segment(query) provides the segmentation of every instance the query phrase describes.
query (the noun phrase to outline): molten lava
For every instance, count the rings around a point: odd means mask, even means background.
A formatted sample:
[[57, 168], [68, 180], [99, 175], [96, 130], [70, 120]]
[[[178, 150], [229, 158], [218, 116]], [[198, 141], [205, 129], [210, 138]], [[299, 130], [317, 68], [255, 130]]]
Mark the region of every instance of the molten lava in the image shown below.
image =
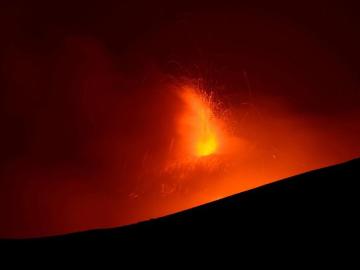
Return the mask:
[[179, 127], [181, 135], [185, 141], [186, 147], [190, 155], [197, 157], [203, 157], [218, 153], [221, 144], [219, 120], [215, 117], [210, 96], [192, 87], [184, 87], [180, 94], [185, 106], [185, 109], [181, 118]]
[[215, 152], [217, 148], [217, 141], [216, 137], [211, 134], [206, 134], [209, 132], [206, 130], [204, 130], [204, 134], [202, 138], [200, 138], [199, 142], [198, 140], [196, 152], [197, 156], [207, 156], [212, 154], [215, 153]]

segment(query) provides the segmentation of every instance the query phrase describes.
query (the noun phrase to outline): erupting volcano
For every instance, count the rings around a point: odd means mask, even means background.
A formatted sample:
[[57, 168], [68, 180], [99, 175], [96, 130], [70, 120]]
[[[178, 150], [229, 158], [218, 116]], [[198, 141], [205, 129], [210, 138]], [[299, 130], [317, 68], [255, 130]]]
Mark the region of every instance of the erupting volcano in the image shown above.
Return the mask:
[[142, 1], [57, 1], [16, 1], [2, 1], [0, 9], [0, 124], [0, 237], [25, 237], [51, 235], [91, 229], [126, 225], [179, 212], [299, 174], [359, 157], [360, 151], [360, 82], [359, 77], [360, 18], [351, 5], [314, 2], [296, 5], [291, 1], [259, 3], [255, 1]]

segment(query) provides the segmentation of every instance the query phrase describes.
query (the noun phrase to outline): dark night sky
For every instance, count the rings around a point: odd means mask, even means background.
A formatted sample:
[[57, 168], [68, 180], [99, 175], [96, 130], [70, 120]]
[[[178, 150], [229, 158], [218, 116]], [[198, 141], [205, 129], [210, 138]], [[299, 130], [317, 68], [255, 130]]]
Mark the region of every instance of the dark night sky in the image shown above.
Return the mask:
[[[213, 89], [225, 105], [237, 112], [244, 102], [255, 104], [266, 115], [274, 116], [279, 126], [286, 122], [306, 126], [295, 131], [297, 140], [291, 141], [291, 124], [278, 136], [289, 144], [296, 144], [302, 134], [312, 140], [311, 149], [306, 165], [296, 163], [294, 170], [286, 170], [281, 176], [359, 156], [360, 84], [360, 20], [356, 3], [341, 1], [279, 1], [220, 2], [216, 4], [192, 1], [137, 2], [127, 1], [11, 1], [11, 4], [0, 3], [0, 123], [0, 236], [28, 236], [58, 233], [104, 226], [115, 226], [139, 220], [171, 210], [165, 208], [158, 211], [145, 209], [143, 205], [150, 201], [157, 202], [154, 179], [137, 173], [144, 170], [144, 153], [151, 153], [152, 157], [145, 167], [157, 168], [166, 158], [163, 144], [172, 138], [173, 118], [179, 107], [169, 89], [183, 79], [194, 80], [201, 78], [206, 87]], [[131, 193], [139, 187], [152, 193], [126, 207]], [[249, 123], [250, 131], [258, 130], [272, 138], [277, 136], [268, 123], [259, 128]], [[248, 74], [252, 91], [250, 97], [244, 72]], [[281, 144], [278, 149], [291, 154], [288, 145]]]

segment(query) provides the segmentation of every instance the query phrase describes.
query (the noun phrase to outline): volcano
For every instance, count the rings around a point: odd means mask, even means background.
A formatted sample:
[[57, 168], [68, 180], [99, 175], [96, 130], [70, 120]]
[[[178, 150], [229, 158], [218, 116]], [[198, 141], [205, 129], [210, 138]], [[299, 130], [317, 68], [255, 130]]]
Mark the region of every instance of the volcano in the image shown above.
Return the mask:
[[359, 199], [357, 195], [356, 182], [360, 177], [360, 159], [355, 159], [345, 163], [317, 170], [282, 180], [185, 211], [132, 225], [117, 228], [86, 231], [57, 236], [19, 240], [2, 240], [1, 244], [5, 246], [9, 243], [18, 243], [27, 242], [27, 244], [51, 243], [55, 244], [60, 243], [80, 245], [90, 243], [96, 249], [106, 244], [115, 244], [121, 247], [128, 246], [143, 247], [150, 246], [156, 243], [162, 246], [175, 246], [181, 243], [193, 244], [200, 248], [205, 247], [210, 240], [213, 244], [224, 243], [239, 243], [243, 246], [249, 245], [256, 246], [270, 245], [275, 242], [290, 243], [319, 243], [323, 245], [336, 241], [346, 241], [353, 236], [357, 226], [355, 215]]

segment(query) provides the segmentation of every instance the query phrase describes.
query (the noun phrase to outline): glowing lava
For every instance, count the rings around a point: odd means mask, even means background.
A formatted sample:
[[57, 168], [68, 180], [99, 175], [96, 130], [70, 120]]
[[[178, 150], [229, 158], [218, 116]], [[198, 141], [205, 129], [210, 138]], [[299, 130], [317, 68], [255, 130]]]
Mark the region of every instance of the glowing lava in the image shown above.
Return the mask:
[[180, 131], [186, 142], [186, 144], [191, 155], [198, 157], [205, 157], [217, 153], [220, 146], [220, 138], [219, 125], [212, 108], [211, 97], [191, 87], [185, 87], [180, 94], [185, 106], [185, 110], [180, 122]]
[[[200, 138], [199, 142], [197, 143], [197, 147], [196, 152], [197, 156], [207, 156], [212, 154], [216, 152], [217, 148], [217, 142], [216, 137], [211, 134], [204, 134], [204, 138]], [[207, 133], [207, 131], [204, 132]]]

